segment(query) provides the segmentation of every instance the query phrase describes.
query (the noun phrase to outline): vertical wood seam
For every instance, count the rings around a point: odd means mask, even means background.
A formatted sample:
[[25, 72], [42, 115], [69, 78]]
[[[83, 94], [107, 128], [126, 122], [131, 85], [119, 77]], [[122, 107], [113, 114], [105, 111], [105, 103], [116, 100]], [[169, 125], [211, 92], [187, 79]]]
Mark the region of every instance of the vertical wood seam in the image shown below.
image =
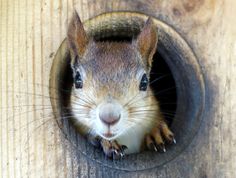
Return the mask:
[[[26, 116], [27, 128], [27, 138], [26, 142], [28, 151], [27, 154], [27, 177], [29, 178], [29, 174], [30, 170], [29, 171], [30, 163], [30, 153], [29, 140], [28, 142], [29, 136], [29, 124], [28, 126], [29, 120], [29, 116], [28, 111], [29, 113], [29, 109], [27, 106], [26, 112], [27, 112]], [[28, 45], [28, 29], [27, 31], [28, 25], [27, 27], [28, 23], [28, 19], [27, 17], [28, 13], [27, 12], [29, 11], [25, 11], [25, 39], [26, 37], [25, 42], [25, 58], [27, 61], [28, 57], [28, 53], [27, 55], [28, 49], [27, 51]], [[28, 80], [28, 75], [26, 75], [26, 92], [29, 93]], [[28, 2], [29, 1], [25, 0], [25, 5], [26, 9], [30, 8], [28, 6]], [[28, 71], [28, 62], [26, 65], [26, 74], [30, 73]], [[27, 99], [26, 100], [27, 105], [29, 105], [29, 96], [26, 96]]]
[[[40, 38], [41, 48], [40, 46], [41, 54], [41, 72], [43, 75], [44, 71], [44, 59], [43, 40], [44, 40], [43, 37], [43, 0], [40, 0]], [[46, 141], [43, 139], [43, 177], [46, 177], [46, 170], [45, 172], [46, 166], [46, 151], [45, 153], [46, 147]], [[41, 81], [42, 85], [41, 86], [42, 93], [44, 96], [44, 81], [42, 75], [41, 77]], [[45, 102], [44, 101], [44, 97], [42, 97], [42, 102], [41, 100], [43, 108], [42, 109], [42, 115], [44, 116], [45, 112], [44, 114], [44, 106]], [[44, 125], [43, 126], [43, 138], [44, 138], [45, 138], [45, 133], [46, 129]]]
[[[3, 176], [3, 121], [1, 118], [1, 128], [0, 126], [1, 132], [1, 138], [0, 143], [1, 141], [1, 148], [0, 146], [1, 152], [1, 171], [0, 171], [2, 178]], [[0, 60], [1, 58], [0, 63], [1, 63], [0, 65], [1, 69], [0, 67], [1, 76], [0, 80], [1, 88], [1, 117], [3, 114], [2, 109], [3, 105], [2, 107], [3, 98], [2, 100], [3, 96], [2, 98], [3, 94], [2, 93], [2, 88], [3, 84], [2, 86], [3, 74], [2, 76], [3, 71], [2, 67], [3, 61], [3, 56], [1, 55], [3, 55], [1, 52], [0, 56]], [[3, 8], [3, 3], [2, 1], [4, 0], [1, 0], [1, 8], [0, 15], [1, 13], [0, 17], [4, 16], [2, 15], [3, 13], [2, 14], [3, 9], [2, 6]], [[3, 23], [1, 20], [0, 32], [1, 38], [2, 36], [2, 31]], [[3, 47], [2, 40], [0, 40], [0, 49], [4, 48]]]
[[[6, 86], [6, 105], [7, 109], [9, 107], [8, 104], [9, 104], [8, 101], [8, 1], [6, 1], [6, 25], [5, 23], [6, 27], [6, 49], [5, 53], [6, 57], [5, 60], [6, 58], [6, 64], [5, 62], [6, 68], [6, 78], [5, 82]], [[8, 112], [6, 112], [6, 139], [7, 143], [6, 145], [7, 151], [6, 156], [7, 154], [7, 163], [6, 161], [7, 169], [7, 176], [8, 178], [10, 174], [9, 165], [9, 127], [8, 116]]]
[[[20, 166], [19, 165], [20, 169], [20, 177], [22, 177], [22, 153], [21, 155], [22, 151], [22, 144], [21, 146], [22, 141], [21, 134], [22, 136], [21, 121], [21, 116], [19, 116], [19, 136], [20, 134], [19, 140], [20, 146], [19, 144], [20, 154], [19, 162]], [[19, 78], [18, 82], [20, 88], [21, 84], [20, 86], [21, 83], [20, 81], [21, 71], [20, 67], [21, 61], [21, 57], [20, 55], [21, 51], [19, 50], [18, 55], [18, 65], [19, 63], [18, 67], [19, 65], [18, 69], [19, 75], [18, 74]], [[20, 18], [21, 20], [20, 15], [20, 0], [18, 0], [18, 28], [20, 28]], [[18, 30], [18, 49], [21, 49], [20, 48], [20, 30]], [[18, 102], [19, 106], [20, 104], [20, 99]], [[21, 91], [19, 87], [19, 92]], [[19, 111], [21, 109], [20, 107]], [[20, 98], [21, 100], [21, 97]]]
[[[37, 124], [36, 120], [37, 122], [36, 115], [36, 101], [35, 103], [36, 99], [36, 97], [35, 93], [36, 95], [35, 84], [35, 71], [36, 73], [35, 66], [35, 1], [33, 0], [32, 3], [32, 13], [33, 11], [32, 20], [32, 69], [33, 75], [32, 73], [33, 77], [33, 91], [34, 95], [32, 97], [33, 108], [34, 126], [35, 130], [37, 128]], [[37, 150], [37, 146], [36, 148], [37, 143], [36, 142], [37, 138], [37, 134], [35, 132], [34, 134], [34, 154], [35, 152], [34, 156], [34, 160], [33, 162], [34, 168], [36, 168], [37, 154], [36, 155]], [[36, 172], [35, 173], [36, 175]]]
[[[12, 98], [13, 115], [13, 121], [12, 119], [13, 125], [13, 160], [14, 158], [13, 162], [13, 166], [14, 168], [13, 172], [14, 178], [16, 178], [16, 163], [15, 158], [16, 156], [15, 152], [16, 148], [15, 143], [16, 142], [15, 135], [15, 115], [14, 117], [15, 113], [14, 110], [15, 102], [14, 97], [15, 99], [15, 93], [13, 93]], [[15, 45], [14, 41], [15, 35], [14, 37], [15, 31], [14, 29], [12, 32], [12, 42], [13, 44], [12, 49], [13, 47], [12, 52], [12, 63], [15, 67], [15, 59], [14, 61], [15, 55]], [[12, 24], [12, 28], [15, 29], [15, 2], [13, 2], [13, 17], [12, 15], [13, 20]], [[12, 75], [12, 86], [14, 92], [15, 90], [15, 85], [14, 80], [15, 72], [15, 68], [13, 68]]]

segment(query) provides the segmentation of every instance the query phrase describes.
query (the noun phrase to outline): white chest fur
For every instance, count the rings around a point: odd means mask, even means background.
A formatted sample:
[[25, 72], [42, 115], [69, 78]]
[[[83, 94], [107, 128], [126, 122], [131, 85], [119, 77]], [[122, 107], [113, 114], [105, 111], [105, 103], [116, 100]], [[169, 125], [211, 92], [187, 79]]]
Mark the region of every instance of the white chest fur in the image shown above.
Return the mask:
[[120, 145], [124, 145], [127, 146], [128, 150], [127, 148], [125, 151], [126, 154], [130, 154], [139, 152], [142, 144], [144, 140], [145, 135], [150, 132], [151, 128], [151, 125], [143, 125], [141, 124], [135, 127], [136, 128], [131, 128], [123, 134], [116, 138], [116, 139]]

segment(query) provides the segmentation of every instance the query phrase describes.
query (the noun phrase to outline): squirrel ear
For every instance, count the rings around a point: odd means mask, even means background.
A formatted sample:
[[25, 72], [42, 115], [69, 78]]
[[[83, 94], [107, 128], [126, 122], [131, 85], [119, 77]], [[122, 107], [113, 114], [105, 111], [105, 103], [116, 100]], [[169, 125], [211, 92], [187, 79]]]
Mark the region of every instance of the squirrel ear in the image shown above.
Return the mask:
[[75, 56], [82, 57], [86, 49], [87, 45], [89, 41], [89, 40], [85, 31], [82, 23], [79, 16], [75, 10], [74, 10], [72, 19], [71, 20], [69, 24], [67, 35], [69, 48], [73, 56], [73, 58], [77, 57]]
[[154, 53], [155, 55], [157, 45], [158, 37], [156, 29], [151, 18], [149, 17], [141, 31], [137, 38], [137, 41], [136, 41], [138, 49], [142, 57], [145, 61], [145, 65], [146, 63], [148, 67], [151, 67], [152, 65], [152, 60]]

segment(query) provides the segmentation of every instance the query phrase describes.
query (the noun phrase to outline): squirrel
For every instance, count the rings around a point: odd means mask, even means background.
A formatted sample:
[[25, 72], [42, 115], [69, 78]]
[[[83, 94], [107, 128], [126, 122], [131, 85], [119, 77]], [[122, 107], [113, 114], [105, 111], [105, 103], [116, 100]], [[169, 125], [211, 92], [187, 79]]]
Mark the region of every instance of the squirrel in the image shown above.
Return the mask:
[[74, 117], [75, 125], [78, 129], [79, 133], [87, 137], [92, 144], [101, 146], [106, 156], [114, 159], [122, 157], [126, 154], [130, 154], [137, 153], [145, 149], [166, 152], [165, 143], [176, 143], [174, 135], [167, 125], [163, 116], [161, 113], [158, 102], [152, 90], [149, 85], [150, 71], [152, 66], [153, 56], [156, 51], [158, 39], [157, 31], [151, 18], [149, 17], [137, 37], [130, 42], [124, 41], [97, 41], [87, 35], [79, 16], [75, 10], [73, 16], [69, 24], [67, 34], [67, 42], [71, 58], [71, 65], [74, 82], [72, 88], [72, 93], [70, 99], [71, 111]]

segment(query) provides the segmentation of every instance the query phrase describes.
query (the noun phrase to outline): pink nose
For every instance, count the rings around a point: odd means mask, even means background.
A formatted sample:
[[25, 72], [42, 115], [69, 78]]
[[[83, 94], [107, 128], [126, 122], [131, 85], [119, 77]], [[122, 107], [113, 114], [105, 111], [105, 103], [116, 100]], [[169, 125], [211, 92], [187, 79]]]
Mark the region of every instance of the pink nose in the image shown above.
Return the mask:
[[109, 103], [105, 104], [100, 108], [99, 114], [99, 117], [102, 122], [107, 125], [113, 125], [117, 123], [120, 119], [120, 112], [118, 108], [117, 109], [116, 105]]

